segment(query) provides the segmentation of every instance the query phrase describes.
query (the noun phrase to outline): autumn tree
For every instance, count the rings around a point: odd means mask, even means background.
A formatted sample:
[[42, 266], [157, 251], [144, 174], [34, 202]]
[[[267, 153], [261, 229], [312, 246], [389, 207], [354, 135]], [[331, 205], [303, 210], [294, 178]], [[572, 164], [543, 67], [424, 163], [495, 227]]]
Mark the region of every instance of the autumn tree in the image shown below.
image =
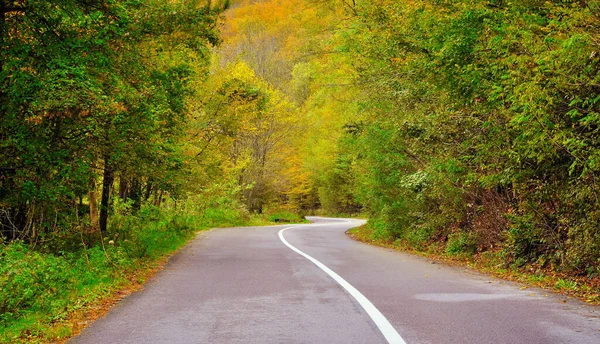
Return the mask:
[[203, 130], [197, 141], [198, 156], [203, 158], [208, 149], [220, 149], [220, 160], [212, 163], [219, 165], [217, 171], [235, 173], [238, 185], [242, 187], [241, 195], [249, 210], [260, 213], [266, 205], [275, 201], [284, 194], [289, 184], [283, 171], [287, 165], [287, 155], [291, 153], [290, 137], [298, 128], [300, 124], [296, 115], [297, 111], [285, 96], [257, 77], [253, 70], [244, 63], [239, 62], [231, 65], [215, 74], [212, 78], [211, 90], [205, 97], [202, 115], [197, 120]]

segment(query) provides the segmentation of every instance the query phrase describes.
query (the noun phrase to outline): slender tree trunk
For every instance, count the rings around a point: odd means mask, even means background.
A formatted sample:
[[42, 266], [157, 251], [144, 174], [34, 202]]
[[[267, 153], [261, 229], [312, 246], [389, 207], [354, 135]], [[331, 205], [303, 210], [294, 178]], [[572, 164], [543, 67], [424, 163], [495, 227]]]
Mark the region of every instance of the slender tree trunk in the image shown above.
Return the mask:
[[99, 216], [98, 211], [98, 205], [96, 196], [95, 183], [93, 180], [90, 184], [90, 189], [88, 194], [89, 202], [90, 224], [93, 230], [95, 230], [99, 228], [98, 221]]
[[130, 187], [129, 182], [122, 174], [119, 179], [119, 197], [123, 200], [121, 201], [126, 202], [130, 193]]
[[103, 176], [103, 186], [102, 191], [100, 213], [99, 224], [101, 232], [105, 232], [107, 228], [108, 213], [109, 209], [110, 194], [111, 190], [114, 180], [114, 172], [108, 157], [105, 157], [104, 171]]
[[[15, 212], [9, 208], [4, 215], [5, 219], [0, 218], [0, 235], [7, 237], [9, 241], [13, 239], [15, 235], [14, 228], [10, 225], [12, 216]], [[6, 26], [5, 19], [5, 9], [6, 5], [4, 0], [0, 0], [0, 49], [4, 49], [5, 31]], [[2, 111], [4, 100], [4, 94], [1, 88], [0, 90], [0, 112]], [[9, 175], [9, 171], [2, 169], [0, 172], [0, 179], [7, 175]], [[2, 72], [4, 61], [1, 57], [0, 60], [0, 72]]]
[[137, 212], [141, 209], [141, 183], [139, 179], [137, 178], [133, 178], [131, 182], [130, 189], [130, 197], [133, 201], [133, 205], [132, 206], [133, 210]]
[[158, 207], [159, 205], [160, 207], [162, 196], [163, 198], [163, 190], [158, 191], [157, 189], [155, 193], [154, 205]]
[[[5, 40], [7, 35], [6, 24], [6, 17], [5, 12], [7, 4], [6, 5], [5, 0], [0, 0], [0, 49], [5, 49]], [[0, 110], [2, 107], [2, 105], [4, 97], [4, 93], [0, 88]], [[0, 72], [1, 72], [3, 68], [4, 61], [1, 57], [0, 60]]]
[[[5, 13], [6, 7], [5, 0], [0, 0], [0, 47], [2, 47], [4, 42], [5, 36], [5, 31], [6, 25], [5, 21], [6, 17]], [[1, 59], [0, 61], [0, 67], [2, 67], [2, 65], [3, 61]]]
[[[5, 0], [0, 0], [0, 46], [4, 43], [5, 31], [5, 11], [6, 5], [4, 1]], [[2, 62], [0, 59], [0, 67], [2, 66]]]
[[144, 200], [146, 201], [150, 198], [153, 187], [153, 185], [152, 178], [149, 178], [146, 187]]

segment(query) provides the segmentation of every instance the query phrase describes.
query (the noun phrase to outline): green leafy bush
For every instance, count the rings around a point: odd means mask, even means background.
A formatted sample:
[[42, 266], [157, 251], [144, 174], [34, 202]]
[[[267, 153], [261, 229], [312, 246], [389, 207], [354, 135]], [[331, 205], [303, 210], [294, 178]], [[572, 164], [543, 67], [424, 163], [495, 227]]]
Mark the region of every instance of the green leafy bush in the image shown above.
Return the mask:
[[460, 232], [449, 235], [448, 240], [446, 244], [446, 253], [453, 255], [468, 254], [472, 254], [476, 252], [477, 248], [477, 240], [475, 235], [471, 233], [464, 233]]

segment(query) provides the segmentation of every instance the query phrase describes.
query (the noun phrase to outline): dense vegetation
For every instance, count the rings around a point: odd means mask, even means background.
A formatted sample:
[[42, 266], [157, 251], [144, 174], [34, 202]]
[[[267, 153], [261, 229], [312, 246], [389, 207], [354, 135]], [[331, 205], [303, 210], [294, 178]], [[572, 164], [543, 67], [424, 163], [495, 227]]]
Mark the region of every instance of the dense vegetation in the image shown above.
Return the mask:
[[[216, 23], [218, 12], [208, 7], [186, 2], [105, 1], [92, 3], [74, 1], [42, 1], [2, 2], [1, 80], [0, 99], [2, 118], [0, 125], [1, 148], [0, 201], [2, 234], [5, 238], [31, 241], [51, 239], [65, 230], [84, 212], [89, 214], [89, 226], [106, 231], [114, 180], [120, 180], [118, 194], [123, 200], [132, 199], [132, 208], [139, 209], [142, 201], [153, 197], [158, 205], [164, 192], [179, 194], [181, 181], [177, 178], [185, 167], [181, 139], [185, 134], [189, 113], [186, 98], [194, 92], [193, 81], [206, 73], [210, 45], [218, 43]], [[82, 209], [84, 197], [89, 211]]]
[[285, 2], [273, 0], [247, 3], [231, 12], [229, 24], [236, 40], [225, 52], [244, 61], [262, 78], [295, 103], [308, 130], [302, 132], [298, 150], [301, 172], [291, 179], [297, 185], [288, 198], [297, 209], [324, 209], [326, 213], [368, 212], [373, 238], [399, 242], [421, 250], [440, 249], [451, 255], [491, 252], [507, 266], [517, 268], [525, 266], [597, 278], [600, 269], [599, 187], [598, 134], [600, 6], [593, 1], [418, 1], [378, 0], [344, 1], [297, 0]]
[[358, 0], [168, 1], [0, 0], [0, 324], [4, 341], [28, 340], [85, 303], [101, 296], [149, 261], [175, 249], [200, 228], [247, 223], [252, 214], [267, 214], [272, 221], [294, 221], [296, 213], [368, 214], [371, 238], [454, 255], [488, 254], [508, 267], [561, 272], [597, 280], [600, 273], [600, 190], [595, 180], [600, 176], [599, 120], [600, 7], [595, 1], [397, 0]]
[[243, 189], [227, 170], [223, 159], [211, 161], [200, 152], [206, 148], [198, 136], [213, 120], [204, 114], [205, 89], [214, 48], [220, 41], [218, 24], [226, 2], [133, 0], [129, 1], [34, 0], [3, 1], [0, 8], [0, 342], [55, 340], [70, 335], [73, 325], [66, 321], [73, 313], [92, 305], [139, 276], [158, 259], [180, 247], [198, 229], [247, 223], [251, 218], [241, 201]]
[[355, 7], [357, 17], [350, 36], [345, 42], [348, 52], [358, 57], [352, 65], [358, 73], [357, 84], [369, 85], [360, 101], [368, 115], [360, 116], [346, 149], [355, 152], [356, 171], [359, 175], [357, 199], [373, 212], [373, 223], [379, 234], [404, 239], [418, 247], [439, 240], [446, 242], [447, 253], [484, 251], [500, 247], [506, 263], [521, 266], [528, 263], [597, 276], [600, 262], [599, 190], [596, 180], [599, 175], [598, 116], [598, 40], [600, 33], [600, 8], [594, 2], [566, 1], [507, 3], [499, 1], [369, 1]]

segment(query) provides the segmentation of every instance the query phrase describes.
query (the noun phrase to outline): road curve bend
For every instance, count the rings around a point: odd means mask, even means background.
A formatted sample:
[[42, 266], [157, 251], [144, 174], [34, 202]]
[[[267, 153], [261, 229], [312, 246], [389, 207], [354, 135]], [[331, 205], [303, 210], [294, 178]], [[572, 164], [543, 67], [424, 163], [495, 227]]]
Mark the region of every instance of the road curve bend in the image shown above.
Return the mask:
[[544, 344], [559, 343], [600, 344], [600, 312], [598, 308], [539, 290], [523, 289], [518, 285], [462, 269], [435, 264], [426, 259], [353, 241], [344, 232], [365, 222], [358, 220], [311, 217], [312, 224], [299, 225], [216, 229], [202, 233], [185, 248], [171, 259], [165, 268], [146, 285], [145, 289], [126, 298], [107, 314], [84, 330], [72, 343], [366, 343], [451, 344], [511, 343]]

